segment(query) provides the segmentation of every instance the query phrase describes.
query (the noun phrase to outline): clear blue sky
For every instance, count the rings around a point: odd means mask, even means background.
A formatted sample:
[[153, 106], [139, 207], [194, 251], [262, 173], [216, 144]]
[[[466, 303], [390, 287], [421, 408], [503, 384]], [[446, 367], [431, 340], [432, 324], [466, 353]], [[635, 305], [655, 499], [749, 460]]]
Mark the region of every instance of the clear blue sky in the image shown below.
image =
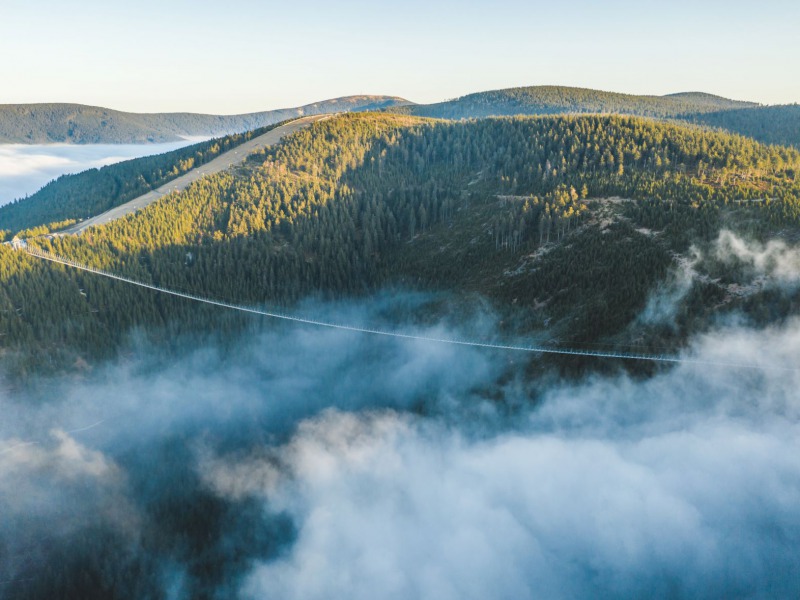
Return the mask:
[[507, 0], [490, 2], [405, 0], [400, 2], [309, 0], [302, 2], [178, 0], [0, 0], [0, 103], [69, 101], [134, 111], [246, 112], [297, 105], [331, 97], [361, 93], [400, 95], [418, 102], [431, 102], [483, 90], [525, 85], [558, 84], [626, 92], [658, 94], [697, 90], [770, 104], [800, 102], [800, 0], [726, 1], [575, 0], [570, 2]]

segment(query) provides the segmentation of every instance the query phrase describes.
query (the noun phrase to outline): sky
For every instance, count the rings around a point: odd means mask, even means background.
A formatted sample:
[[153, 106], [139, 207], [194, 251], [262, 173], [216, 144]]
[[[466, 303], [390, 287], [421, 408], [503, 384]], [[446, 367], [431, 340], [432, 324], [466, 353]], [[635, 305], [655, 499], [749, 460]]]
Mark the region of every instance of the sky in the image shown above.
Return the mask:
[[517, 86], [555, 84], [643, 94], [701, 91], [771, 104], [800, 102], [800, 38], [795, 32], [800, 19], [800, 1], [768, 0], [756, 4], [739, 0], [678, 0], [670, 3], [630, 0], [547, 2], [537, 0], [453, 1], [407, 0], [402, 3], [308, 0], [302, 3], [244, 0], [235, 2], [79, 0], [1, 0], [0, 51], [5, 58], [0, 63], [0, 103], [75, 102], [138, 112], [185, 111], [231, 114], [294, 106], [328, 98], [361, 93], [398, 95], [420, 103], [439, 101], [476, 91]]

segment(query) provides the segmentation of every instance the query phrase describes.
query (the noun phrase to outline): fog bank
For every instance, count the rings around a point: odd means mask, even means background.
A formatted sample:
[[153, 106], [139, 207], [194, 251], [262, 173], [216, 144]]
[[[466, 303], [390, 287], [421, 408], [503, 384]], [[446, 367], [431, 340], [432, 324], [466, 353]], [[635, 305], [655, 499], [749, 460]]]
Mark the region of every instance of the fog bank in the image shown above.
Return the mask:
[[[797, 597], [800, 583], [800, 322], [767, 331], [732, 327], [696, 338], [687, 353], [700, 361], [770, 364], [768, 371], [683, 363], [643, 381], [619, 374], [563, 383], [554, 376], [525, 384], [520, 371], [529, 356], [295, 326], [280, 326], [228, 352], [200, 348], [175, 363], [160, 365], [158, 355], [109, 366], [83, 382], [61, 382], [47, 398], [0, 397], [0, 513], [0, 579], [0, 597], [47, 598], [59, 595], [88, 598], [396, 598]], [[373, 319], [364, 305], [331, 308], [331, 317]], [[464, 336], [440, 325], [424, 330], [432, 336]]]

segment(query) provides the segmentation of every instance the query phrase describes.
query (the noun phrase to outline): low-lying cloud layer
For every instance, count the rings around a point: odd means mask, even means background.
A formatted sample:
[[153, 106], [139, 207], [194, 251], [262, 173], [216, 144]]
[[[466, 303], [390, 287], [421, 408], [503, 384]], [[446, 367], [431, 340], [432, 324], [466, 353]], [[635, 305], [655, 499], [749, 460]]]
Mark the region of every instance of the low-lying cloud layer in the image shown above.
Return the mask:
[[[467, 348], [369, 337], [346, 332], [295, 327], [279, 328], [233, 351], [199, 350], [165, 368], [151, 348], [139, 348], [137, 361], [107, 368], [83, 384], [56, 383], [41, 397], [0, 396], [0, 513], [13, 517], [0, 528], [0, 583], [0, 596], [42, 598], [63, 595], [62, 585], [73, 578], [86, 584], [70, 591], [74, 597], [135, 597], [170, 588], [174, 597], [231, 597], [251, 558], [272, 556], [293, 537], [293, 524], [281, 515], [265, 515], [254, 501], [220, 499], [204, 483], [196, 468], [201, 452], [248, 452], [251, 448], [282, 443], [298, 423], [331, 406], [354, 411], [379, 406], [405, 410], [422, 407], [442, 413], [500, 374], [497, 358]], [[333, 318], [351, 320], [358, 307], [343, 307]], [[148, 584], [134, 591], [124, 588], [134, 578]], [[125, 508], [124, 514], [101, 510], [106, 504]], [[108, 554], [124, 556], [126, 560], [102, 562]], [[99, 571], [93, 579], [80, 575]]]
[[21, 144], [0, 144], [0, 206], [32, 194], [49, 182], [65, 174], [77, 173], [92, 168], [97, 168], [125, 160], [166, 152], [180, 148], [195, 142], [191, 140], [159, 144], [94, 144], [90, 145], [46, 144], [25, 145]]
[[623, 377], [549, 389], [538, 408], [528, 412], [521, 426], [474, 438], [440, 422], [393, 412], [358, 414], [330, 412], [303, 424], [288, 445], [244, 459], [205, 461], [202, 472], [213, 489], [225, 496], [258, 495], [269, 510], [290, 513], [299, 533], [290, 553], [256, 566], [243, 587], [245, 598], [402, 598], [791, 597], [800, 592], [800, 397], [796, 357], [800, 347], [800, 329], [796, 322], [789, 332], [758, 333], [730, 331], [703, 339], [698, 348], [703, 359], [745, 360], [755, 353], [781, 371], [749, 372], [684, 365], [642, 384]]
[[[111, 367], [85, 384], [64, 384], [34, 410], [30, 399], [0, 398], [0, 512], [12, 515], [0, 529], [0, 597], [50, 598], [67, 584], [80, 597], [405, 598], [796, 597], [800, 591], [800, 349], [800, 322], [778, 330], [730, 329], [696, 339], [690, 354], [701, 361], [768, 364], [769, 371], [684, 363], [642, 382], [622, 375], [530, 388], [520, 384], [507, 355], [460, 347], [292, 327], [278, 329], [229, 354], [201, 350], [170, 367]], [[69, 528], [49, 527], [65, 519], [69, 512]], [[94, 565], [98, 555], [118, 558]]]

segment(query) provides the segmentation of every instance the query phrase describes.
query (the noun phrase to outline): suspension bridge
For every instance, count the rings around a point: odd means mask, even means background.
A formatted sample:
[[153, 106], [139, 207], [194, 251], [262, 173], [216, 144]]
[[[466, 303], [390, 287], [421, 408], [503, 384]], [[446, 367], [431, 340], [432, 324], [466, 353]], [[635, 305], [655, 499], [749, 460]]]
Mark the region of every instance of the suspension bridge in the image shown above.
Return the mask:
[[764, 370], [800, 370], [783, 367], [722, 361], [705, 360], [683, 355], [665, 355], [605, 350], [596, 350], [540, 345], [533, 345], [502, 343], [470, 339], [450, 338], [367, 327], [357, 325], [332, 322], [237, 304], [180, 291], [141, 281], [84, 264], [29, 245], [23, 241], [17, 241], [14, 247], [33, 257], [168, 295], [223, 308], [270, 318], [319, 327], [401, 339], [479, 348], [543, 354], [579, 356], [610, 359], [633, 360], [669, 363], [685, 363], [710, 366]]

